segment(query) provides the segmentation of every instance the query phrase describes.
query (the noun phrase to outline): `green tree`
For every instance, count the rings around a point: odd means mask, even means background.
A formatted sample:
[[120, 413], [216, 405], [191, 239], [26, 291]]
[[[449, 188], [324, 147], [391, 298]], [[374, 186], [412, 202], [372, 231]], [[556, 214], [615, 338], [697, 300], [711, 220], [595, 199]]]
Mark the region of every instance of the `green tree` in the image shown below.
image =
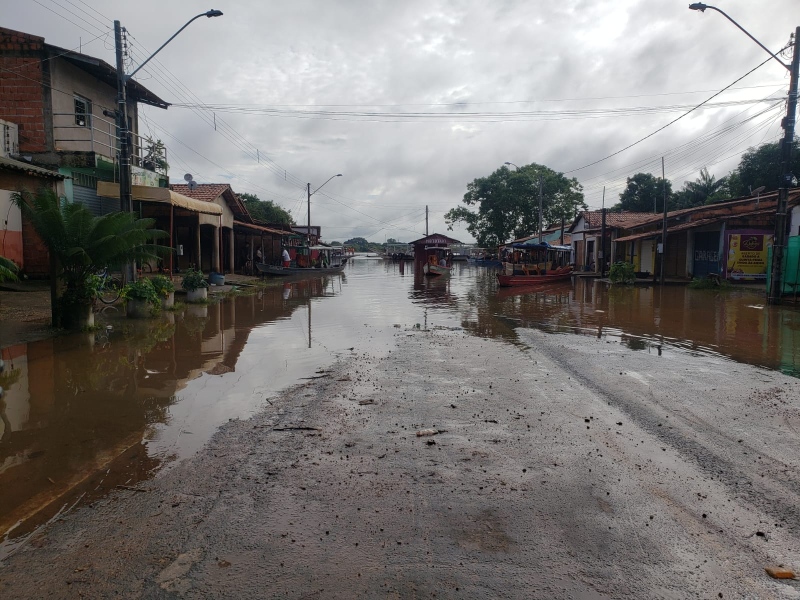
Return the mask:
[[60, 315], [62, 310], [71, 305], [92, 303], [96, 292], [95, 279], [96, 272], [106, 267], [114, 268], [126, 263], [155, 259], [169, 252], [167, 247], [155, 245], [155, 240], [168, 237], [168, 233], [153, 229], [154, 219], [137, 219], [129, 212], [116, 212], [101, 216], [94, 216], [84, 205], [62, 201], [53, 190], [46, 188], [35, 194], [27, 191], [13, 193], [12, 200], [29, 220], [49, 251], [51, 262], [51, 281], [60, 280], [64, 288], [63, 293], [52, 305], [53, 325], [61, 325]]
[[562, 218], [570, 220], [581, 210], [587, 209], [581, 187], [576, 179], [567, 177], [545, 166], [534, 163], [512, 171], [504, 165], [486, 177], [478, 178], [469, 183], [462, 201], [466, 206], [459, 206], [448, 211], [444, 216], [448, 229], [452, 230], [455, 223], [464, 222], [468, 231], [476, 240], [479, 247], [496, 247], [511, 239], [533, 234], [539, 230], [539, 177], [543, 182], [543, 224], [560, 222]]
[[[751, 190], [762, 186], [766, 187], [766, 192], [774, 191], [780, 188], [782, 183], [780, 150], [781, 142], [775, 142], [762, 145], [756, 148], [750, 148], [744, 153], [736, 170], [731, 174], [733, 179], [731, 193], [732, 197], [736, 197], [750, 195]], [[795, 137], [791, 170], [795, 175], [800, 176], [800, 145]]]
[[726, 177], [717, 180], [714, 175], [710, 175], [707, 169], [703, 168], [698, 179], [693, 182], [685, 182], [683, 188], [674, 194], [672, 201], [675, 209], [687, 208], [721, 201], [730, 197], [730, 193], [728, 187], [728, 178]]
[[242, 201], [250, 214], [256, 220], [268, 223], [294, 225], [294, 221], [289, 213], [279, 206], [270, 200], [261, 201], [256, 194], [242, 193], [238, 195]]
[[12, 261], [0, 255], [0, 282], [7, 281], [17, 281], [18, 266]]
[[[373, 251], [372, 246], [365, 238], [361, 237], [356, 237], [348, 240], [344, 242], [344, 246], [350, 246], [354, 247], [356, 252], [368, 252]], [[380, 246], [376, 244], [375, 246]]]
[[[649, 173], [639, 173], [627, 178], [626, 188], [620, 195], [620, 202], [613, 206], [611, 210], [620, 211], [643, 212], [653, 212], [655, 207], [656, 212], [663, 211], [664, 187], [664, 180]], [[672, 193], [671, 183], [666, 180], [668, 209], [671, 207]]]

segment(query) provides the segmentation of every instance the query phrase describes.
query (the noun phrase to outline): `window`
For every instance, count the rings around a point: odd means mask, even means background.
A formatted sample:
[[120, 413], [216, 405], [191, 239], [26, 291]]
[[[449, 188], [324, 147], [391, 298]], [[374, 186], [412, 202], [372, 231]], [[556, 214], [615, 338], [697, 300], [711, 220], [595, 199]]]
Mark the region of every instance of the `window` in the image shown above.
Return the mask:
[[75, 118], [75, 126], [91, 128], [91, 122], [92, 106], [91, 101], [81, 96], [76, 95], [74, 96]]

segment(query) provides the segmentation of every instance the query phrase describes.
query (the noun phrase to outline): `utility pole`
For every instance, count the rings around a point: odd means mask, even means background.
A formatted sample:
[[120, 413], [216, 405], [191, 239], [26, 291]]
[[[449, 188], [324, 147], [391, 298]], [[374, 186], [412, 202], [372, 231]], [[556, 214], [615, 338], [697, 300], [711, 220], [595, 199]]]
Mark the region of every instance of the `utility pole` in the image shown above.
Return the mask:
[[603, 191], [601, 214], [601, 228], [600, 251], [601, 273], [601, 277], [605, 276], [605, 254], [606, 220], [606, 211], [604, 203], [605, 193], [605, 185]]
[[311, 192], [310, 187], [311, 183], [307, 183], [307, 246], [311, 246], [310, 212]]
[[426, 205], [425, 216], [425, 233], [426, 237], [429, 235], [428, 230], [428, 205]]
[[540, 245], [543, 240], [542, 229], [543, 231], [543, 177], [540, 173], [539, 182], [539, 234], [538, 241]]
[[[119, 172], [120, 206], [121, 212], [132, 213], [132, 205], [131, 166], [127, 112], [126, 87], [126, 78], [124, 67], [122, 28], [119, 20], [114, 20], [117, 81], [117, 112], [116, 110], [119, 145]], [[124, 282], [135, 281], [136, 271], [131, 263], [126, 263], [123, 267], [123, 278]]]
[[787, 114], [783, 121], [783, 125], [785, 133], [782, 143], [781, 152], [781, 163], [782, 181], [778, 196], [772, 257], [770, 284], [768, 292], [768, 304], [780, 304], [783, 289], [782, 274], [784, 251], [786, 243], [786, 218], [789, 188], [792, 182], [791, 166], [793, 149], [798, 88], [798, 73], [800, 69], [800, 52], [797, 45], [800, 40], [800, 27], [795, 28], [793, 58], [790, 71], [790, 86], [787, 107]]
[[662, 245], [661, 262], [660, 283], [663, 287], [665, 280], [665, 260], [666, 252], [667, 230], [667, 198], [664, 159], [662, 156], [662, 172], [663, 194], [663, 212], [662, 235]]

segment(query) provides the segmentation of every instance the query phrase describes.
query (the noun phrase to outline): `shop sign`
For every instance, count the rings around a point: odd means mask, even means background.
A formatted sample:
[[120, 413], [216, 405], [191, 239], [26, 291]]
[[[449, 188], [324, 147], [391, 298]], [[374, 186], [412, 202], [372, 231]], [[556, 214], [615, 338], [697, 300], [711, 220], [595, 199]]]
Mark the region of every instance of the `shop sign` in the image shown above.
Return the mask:
[[773, 234], [759, 231], [730, 231], [726, 237], [726, 276], [732, 280], [743, 281], [765, 281], [768, 269], [768, 248], [773, 244]]

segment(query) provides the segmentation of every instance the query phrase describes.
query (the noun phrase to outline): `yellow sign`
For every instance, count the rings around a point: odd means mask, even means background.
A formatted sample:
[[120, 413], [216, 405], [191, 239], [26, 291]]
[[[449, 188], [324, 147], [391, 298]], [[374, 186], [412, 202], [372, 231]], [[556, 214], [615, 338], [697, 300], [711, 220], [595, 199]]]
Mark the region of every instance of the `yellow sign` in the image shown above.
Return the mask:
[[768, 268], [768, 249], [773, 243], [773, 234], [741, 232], [728, 234], [727, 266], [726, 270], [728, 278], [741, 281], [765, 280]]

